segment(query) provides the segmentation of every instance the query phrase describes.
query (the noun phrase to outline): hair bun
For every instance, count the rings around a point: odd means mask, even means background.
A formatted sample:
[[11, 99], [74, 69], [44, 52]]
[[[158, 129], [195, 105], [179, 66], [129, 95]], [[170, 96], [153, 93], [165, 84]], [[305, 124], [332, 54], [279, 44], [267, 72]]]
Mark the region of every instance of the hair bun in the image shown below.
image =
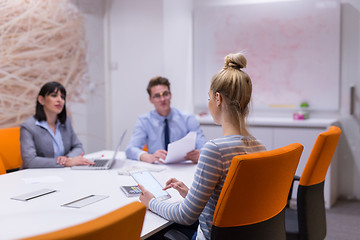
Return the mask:
[[246, 67], [247, 61], [245, 57], [240, 53], [235, 53], [237, 54], [230, 54], [225, 57], [225, 64], [224, 69], [231, 68], [239, 69], [239, 70]]

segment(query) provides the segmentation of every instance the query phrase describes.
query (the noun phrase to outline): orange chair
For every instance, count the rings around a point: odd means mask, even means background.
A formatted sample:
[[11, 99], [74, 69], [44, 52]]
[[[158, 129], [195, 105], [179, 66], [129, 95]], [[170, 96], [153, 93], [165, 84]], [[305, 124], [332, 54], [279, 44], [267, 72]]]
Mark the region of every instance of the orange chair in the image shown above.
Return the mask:
[[211, 234], [211, 239], [215, 240], [220, 239], [241, 239], [264, 240], [262, 239], [282, 240], [286, 238], [285, 227], [285, 208], [290, 187], [304, 147], [300, 143], [295, 143], [278, 149], [263, 152], [237, 156], [233, 158], [231, 165], [215, 209]]
[[14, 128], [10, 128], [0, 129], [0, 157], [2, 158], [4, 166], [7, 171], [8, 172], [12, 171], [17, 170], [21, 167], [22, 163], [20, 148], [20, 127], [12, 127]]
[[86, 240], [111, 239], [116, 239], [139, 240], [146, 211], [145, 205], [136, 201], [96, 219], [74, 226], [57, 231], [31, 237], [25, 240]]
[[6, 170], [1, 157], [0, 158], [0, 175], [7, 173], [6, 172]]
[[341, 129], [335, 126], [331, 126], [328, 131], [320, 134], [317, 138], [308, 160], [300, 178], [297, 195], [297, 210], [288, 208], [286, 211], [286, 225], [287, 239], [324, 239], [326, 235], [326, 221], [324, 197], [324, 184], [327, 171], [341, 135]]

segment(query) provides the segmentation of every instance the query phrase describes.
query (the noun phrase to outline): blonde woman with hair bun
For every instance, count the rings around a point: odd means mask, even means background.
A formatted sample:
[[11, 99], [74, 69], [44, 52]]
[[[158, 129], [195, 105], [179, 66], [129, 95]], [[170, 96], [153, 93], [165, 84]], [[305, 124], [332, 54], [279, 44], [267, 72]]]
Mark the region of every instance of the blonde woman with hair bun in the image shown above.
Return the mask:
[[153, 194], [140, 185], [142, 192], [140, 199], [150, 210], [158, 214], [166, 219], [182, 225], [190, 225], [195, 223], [198, 218], [199, 222], [197, 230], [189, 239], [210, 239], [213, 215], [218, 199], [226, 177], [233, 157], [238, 155], [256, 152], [265, 151], [265, 147], [250, 135], [246, 127], [246, 118], [249, 112], [249, 103], [251, 99], [252, 87], [252, 83], [248, 74], [243, 71], [247, 64], [246, 58], [240, 53], [226, 55], [224, 68], [214, 75], [211, 81], [208, 106], [215, 123], [221, 125], [223, 136], [209, 141], [204, 146], [201, 150], [199, 160], [192, 185], [189, 190], [183, 182], [173, 178], [167, 181], [165, 189], [172, 188], [176, 189], [184, 199], [181, 203], [174, 203], [162, 202], [154, 198]]
[[209, 96], [209, 111], [211, 107], [210, 103], [211, 99], [217, 103], [215, 105], [220, 107], [220, 102], [225, 101], [221, 107], [227, 110], [223, 111], [223, 115], [216, 116], [213, 115], [215, 123], [222, 125], [223, 119], [218, 119], [219, 117], [227, 119], [224, 120], [231, 122], [229, 128], [223, 126], [223, 135], [227, 135], [224, 131], [235, 130], [239, 135], [248, 136], [249, 134], [246, 128], [245, 120], [249, 112], [249, 103], [251, 99], [252, 87], [251, 79], [248, 74], [241, 70], [246, 67], [247, 62], [245, 57], [240, 53], [235, 54], [229, 54], [225, 59], [225, 65], [222, 70], [213, 76], [210, 87]]

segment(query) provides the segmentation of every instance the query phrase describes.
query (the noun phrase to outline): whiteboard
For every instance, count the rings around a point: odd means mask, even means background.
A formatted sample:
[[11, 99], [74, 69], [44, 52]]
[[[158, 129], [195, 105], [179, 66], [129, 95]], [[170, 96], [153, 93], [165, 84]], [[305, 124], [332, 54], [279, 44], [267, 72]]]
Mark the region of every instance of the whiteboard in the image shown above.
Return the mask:
[[339, 109], [340, 79], [340, 3], [335, 0], [307, 1], [297, 1], [215, 6], [203, 6], [194, 10], [194, 94], [195, 108], [199, 109], [207, 107], [208, 92], [212, 76], [224, 66], [224, 57], [230, 53], [242, 52], [247, 59], [247, 67], [243, 70], [250, 75], [253, 83], [253, 97], [252, 102], [254, 110], [267, 109], [274, 105], [290, 105], [299, 106], [301, 102], [308, 101], [311, 110], [335, 110]]

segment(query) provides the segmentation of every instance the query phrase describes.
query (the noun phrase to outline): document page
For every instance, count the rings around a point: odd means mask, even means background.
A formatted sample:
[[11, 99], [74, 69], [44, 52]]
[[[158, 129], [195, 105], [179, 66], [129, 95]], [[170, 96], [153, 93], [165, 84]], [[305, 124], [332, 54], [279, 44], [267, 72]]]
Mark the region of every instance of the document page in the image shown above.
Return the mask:
[[186, 136], [179, 140], [171, 143], [168, 146], [168, 150], [166, 158], [163, 163], [174, 163], [186, 160], [185, 157], [187, 153], [195, 149], [196, 139], [196, 132], [189, 132]]

